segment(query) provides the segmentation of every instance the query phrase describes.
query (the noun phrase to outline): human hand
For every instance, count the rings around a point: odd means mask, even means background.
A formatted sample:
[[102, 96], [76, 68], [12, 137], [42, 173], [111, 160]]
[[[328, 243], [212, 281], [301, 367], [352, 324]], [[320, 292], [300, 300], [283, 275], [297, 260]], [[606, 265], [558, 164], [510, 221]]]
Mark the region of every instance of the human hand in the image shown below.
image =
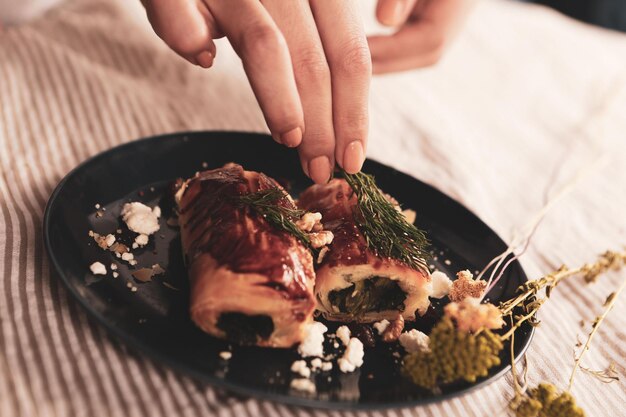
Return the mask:
[[371, 72], [371, 59], [359, 12], [357, 0], [328, 1], [324, 0], [172, 0], [142, 0], [154, 30], [174, 51], [192, 63], [208, 68], [212, 66], [217, 52], [213, 39], [226, 36], [242, 60], [243, 66], [272, 135], [276, 141], [290, 147], [297, 147], [304, 172], [317, 183], [326, 183], [330, 177], [336, 162], [349, 173], [358, 173], [364, 160], [368, 128], [368, 97]]
[[373, 65], [373, 73], [384, 73], [400, 71], [429, 66], [438, 62], [447, 46], [457, 33], [469, 12], [478, 0], [378, 0], [376, 13], [378, 21], [385, 25], [400, 28], [394, 34], [387, 36], [372, 36], [368, 38]]

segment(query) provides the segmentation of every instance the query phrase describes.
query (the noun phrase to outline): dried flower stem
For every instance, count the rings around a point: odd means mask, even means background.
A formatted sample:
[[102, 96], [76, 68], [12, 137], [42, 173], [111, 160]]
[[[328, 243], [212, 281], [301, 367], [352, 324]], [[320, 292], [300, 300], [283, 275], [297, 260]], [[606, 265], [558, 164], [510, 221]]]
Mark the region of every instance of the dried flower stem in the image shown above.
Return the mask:
[[512, 320], [512, 325], [510, 329], [504, 334], [499, 337], [502, 341], [506, 340], [510, 337], [512, 339], [511, 343], [513, 343], [513, 337], [516, 330], [525, 322], [529, 320], [533, 319], [536, 314], [541, 306], [545, 302], [545, 298], [541, 300], [538, 300], [537, 305], [527, 314], [518, 318], [514, 323]]
[[[538, 279], [526, 282], [524, 285], [520, 286], [521, 294], [512, 299], [505, 302], [500, 305], [500, 308], [503, 314], [508, 314], [515, 308], [523, 304], [531, 297], [536, 295], [542, 288], [553, 288], [562, 280], [578, 274], [582, 273], [585, 266], [572, 270], [567, 269], [564, 265], [559, 270]], [[546, 294], [549, 298], [549, 293]]]
[[[510, 264], [521, 256], [527, 249], [533, 236], [541, 222], [555, 204], [573, 190], [578, 183], [597, 169], [605, 165], [609, 161], [606, 154], [594, 160], [590, 163], [583, 166], [570, 181], [569, 181], [551, 197], [529, 222], [521, 230], [515, 230], [513, 236], [511, 243], [503, 253], [493, 259], [479, 274], [475, 279], [481, 279], [489, 268], [495, 264], [495, 266], [490, 275], [486, 289], [481, 298], [481, 302], [486, 295], [499, 281]], [[510, 254], [514, 256], [505, 263]]]
[[[511, 371], [513, 379], [515, 396], [517, 398], [523, 394], [522, 388], [519, 383], [516, 367], [515, 358], [515, 349], [514, 345], [515, 341], [515, 336], [514, 331], [511, 335], [510, 347], [511, 365]], [[514, 320], [512, 314], [509, 314], [509, 318], [511, 323], [511, 328], [515, 328], [514, 324]]]
[[592, 330], [589, 334], [580, 354], [576, 359], [569, 381], [568, 390], [571, 390], [576, 372], [579, 367], [584, 355], [589, 349], [589, 347], [594, 336], [601, 324], [612, 309], [617, 299], [626, 286], [626, 279], [623, 279], [621, 284], [617, 290], [609, 296], [608, 302], [605, 304], [605, 308], [602, 314], [596, 318], [592, 326]]

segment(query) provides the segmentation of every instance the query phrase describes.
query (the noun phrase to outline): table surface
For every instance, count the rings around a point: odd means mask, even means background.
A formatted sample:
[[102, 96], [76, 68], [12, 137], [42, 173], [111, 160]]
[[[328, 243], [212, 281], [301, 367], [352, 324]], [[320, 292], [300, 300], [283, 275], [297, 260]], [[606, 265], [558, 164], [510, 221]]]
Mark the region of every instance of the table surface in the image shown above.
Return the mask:
[[[512, 392], [509, 376], [465, 397], [427, 406], [377, 413], [330, 413], [231, 396], [178, 374], [115, 342], [84, 314], [53, 275], [42, 244], [41, 225], [44, 206], [54, 186], [73, 167], [91, 155], [129, 140], [159, 133], [198, 129], [267, 130], [237, 58], [223, 41], [219, 41], [216, 67], [208, 71], [188, 65], [163, 46], [148, 28], [136, 5], [120, 0], [82, 0], [70, 2], [32, 23], [0, 32], [0, 416], [105, 416], [240, 415], [247, 416], [337, 415], [390, 416], [502, 416]], [[445, 58], [434, 68], [374, 78], [371, 96], [371, 131], [368, 155], [431, 184], [465, 204], [508, 241], [563, 187], [572, 186], [545, 217], [522, 261], [530, 277], [537, 277], [564, 264], [575, 266], [591, 260], [606, 249], [621, 249], [626, 243], [626, 165], [626, 121], [621, 110], [626, 106], [626, 36], [583, 25], [541, 7], [496, 0], [482, 1]], [[559, 286], [541, 312], [542, 321], [529, 352], [529, 382], [551, 381], [564, 389], [573, 364], [573, 347], [586, 335], [605, 298], [625, 277], [625, 272], [609, 274], [590, 287], [575, 279]], [[626, 298], [621, 298], [598, 333], [583, 365], [600, 370], [615, 362], [622, 381], [604, 384], [581, 371], [572, 391], [589, 416], [618, 416], [626, 402], [624, 370], [626, 327]]]

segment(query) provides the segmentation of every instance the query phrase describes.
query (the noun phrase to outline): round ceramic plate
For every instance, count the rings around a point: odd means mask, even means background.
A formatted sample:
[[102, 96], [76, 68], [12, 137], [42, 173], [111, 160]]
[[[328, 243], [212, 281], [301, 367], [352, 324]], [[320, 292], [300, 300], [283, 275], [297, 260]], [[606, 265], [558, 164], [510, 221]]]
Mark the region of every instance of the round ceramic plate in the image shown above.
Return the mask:
[[[290, 389], [291, 363], [299, 358], [295, 349], [277, 349], [231, 346], [200, 331], [190, 320], [188, 312], [188, 288], [186, 271], [183, 265], [178, 228], [167, 224], [172, 209], [170, 185], [174, 179], [190, 177], [198, 170], [219, 167], [228, 162], [237, 162], [249, 170], [262, 171], [287, 186], [294, 196], [311, 183], [301, 172], [296, 152], [277, 145], [267, 135], [235, 132], [194, 132], [173, 134], [134, 141], [99, 154], [80, 165], [62, 180], [49, 200], [44, 219], [45, 246], [56, 271], [71, 293], [96, 320], [137, 352], [214, 386], [227, 389], [235, 393], [304, 406], [341, 409], [374, 409], [422, 404], [460, 395], [501, 377], [509, 368], [507, 353], [503, 353], [501, 365], [491, 369], [490, 374], [472, 384], [463, 382], [444, 386], [436, 393], [419, 388], [400, 376], [400, 347], [381, 343], [366, 352], [363, 366], [355, 372], [343, 374], [334, 366], [332, 371], [312, 374], [312, 379], [316, 384], [315, 395]], [[414, 178], [369, 159], [364, 166], [364, 171], [375, 175], [378, 185], [408, 208], [417, 211], [416, 225], [427, 231], [432, 243], [433, 256], [431, 266], [452, 276], [461, 269], [478, 270], [506, 248], [504, 242], [476, 216], [446, 195]], [[129, 201], [141, 201], [151, 206], [159, 204], [163, 210], [160, 229], [145, 248], [133, 250], [140, 268], [158, 264], [167, 271], [146, 283], [135, 282], [128, 264], [98, 246], [87, 232], [92, 231], [105, 235], [123, 227], [119, 217], [122, 205]], [[514, 262], [498, 285], [488, 296], [496, 302], [510, 297], [526, 277], [519, 263]], [[426, 315], [412, 325], [427, 332], [440, 313], [443, 300], [435, 302]], [[532, 338], [532, 327], [524, 326], [516, 335], [515, 353], [518, 358], [524, 351]], [[96, 260], [108, 265], [117, 262], [119, 276], [115, 279], [109, 269], [107, 276], [91, 274], [89, 267]], [[219, 352], [232, 349], [232, 359], [221, 360]], [[330, 342], [325, 351], [340, 353]], [[122, 241], [131, 242], [132, 236], [122, 236]]]

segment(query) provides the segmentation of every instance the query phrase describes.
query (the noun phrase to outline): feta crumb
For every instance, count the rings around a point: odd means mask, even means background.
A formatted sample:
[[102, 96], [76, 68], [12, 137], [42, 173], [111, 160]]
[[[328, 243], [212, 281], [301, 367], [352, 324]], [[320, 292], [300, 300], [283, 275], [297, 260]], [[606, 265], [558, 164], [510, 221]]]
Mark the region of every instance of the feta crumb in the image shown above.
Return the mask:
[[307, 365], [306, 361], [302, 360], [294, 361], [290, 369], [292, 372], [296, 373], [305, 378], [307, 378], [310, 376], [311, 372]]
[[451, 265], [451, 261], [449, 259], [445, 259], [447, 260], [444, 260], [444, 264], [449, 265]]
[[113, 278], [117, 278], [119, 275], [119, 273], [115, 271], [113, 271], [112, 276], [113, 274]]
[[219, 356], [224, 360], [228, 360], [232, 357], [232, 353], [228, 351], [223, 351], [219, 353]]
[[112, 246], [115, 242], [116, 239], [114, 235], [112, 234], [108, 234], [105, 238], [104, 242], [106, 243], [107, 247], [108, 247]]
[[102, 208], [101, 207], [100, 204], [95, 204], [95, 208], [98, 209]]
[[298, 351], [301, 356], [306, 357], [314, 356], [319, 357], [323, 356], [323, 350], [324, 334], [328, 329], [324, 324], [315, 321], [308, 325], [306, 331], [307, 333], [302, 343], [298, 347]]
[[334, 343], [333, 341], [333, 347], [335, 348], [339, 348], [340, 344], [339, 346], [339, 343], [335, 341]]
[[322, 360], [320, 358], [316, 358], [311, 361], [311, 368], [314, 370], [321, 368], [322, 364]]
[[160, 209], [156, 210], [158, 206], [153, 209], [139, 202], [132, 202], [124, 204], [121, 214], [123, 220], [131, 231], [141, 234], [151, 235], [152, 234], [159, 230], [158, 218], [160, 215]]
[[145, 234], [139, 234], [135, 239], [135, 243], [140, 246], [145, 246], [147, 243], [148, 245], [149, 237], [149, 236]]
[[290, 384], [291, 388], [296, 390], [305, 392], [314, 393], [316, 392], [316, 387], [314, 383], [310, 380], [305, 378], [300, 378], [296, 379], [293, 379]]
[[382, 335], [385, 331], [389, 325], [390, 323], [388, 320], [384, 319], [380, 321], [373, 324], [374, 329], [375, 328], [379, 335]]
[[135, 286], [133, 286], [131, 289], [132, 292], [135, 292], [139, 289]]
[[110, 267], [111, 271], [112, 269], [113, 271], [118, 269], [118, 268], [117, 264], [113, 263], [111, 263]]
[[121, 255], [122, 260], [126, 261], [130, 261], [129, 262], [134, 259], [134, 255], [133, 254], [129, 252], [126, 252]]
[[96, 275], [106, 275], [107, 271], [105, 265], [99, 262], [95, 262], [90, 265], [90, 269], [93, 274]]
[[403, 332], [399, 337], [399, 342], [402, 347], [409, 353], [416, 352], [424, 352], [429, 350], [429, 336], [424, 333], [417, 330], [413, 329], [407, 332]]
[[348, 344], [350, 340], [351, 333], [348, 327], [344, 325], [342, 325], [337, 329], [336, 334], [339, 339], [340, 339], [344, 346], [348, 346]]
[[330, 362], [323, 362], [321, 366], [321, 370], [325, 372], [328, 371], [332, 370], [333, 364]]
[[345, 373], [352, 372], [363, 364], [364, 349], [362, 343], [359, 339], [352, 337], [349, 342], [343, 356], [338, 360], [338, 364], [341, 371]]
[[434, 298], [441, 298], [447, 295], [452, 287], [452, 280], [444, 273], [440, 271], [436, 271], [431, 274], [432, 292], [430, 296]]
[[131, 246], [133, 250], [134, 249], [136, 249], [140, 246], [135, 242], [133, 242]]

